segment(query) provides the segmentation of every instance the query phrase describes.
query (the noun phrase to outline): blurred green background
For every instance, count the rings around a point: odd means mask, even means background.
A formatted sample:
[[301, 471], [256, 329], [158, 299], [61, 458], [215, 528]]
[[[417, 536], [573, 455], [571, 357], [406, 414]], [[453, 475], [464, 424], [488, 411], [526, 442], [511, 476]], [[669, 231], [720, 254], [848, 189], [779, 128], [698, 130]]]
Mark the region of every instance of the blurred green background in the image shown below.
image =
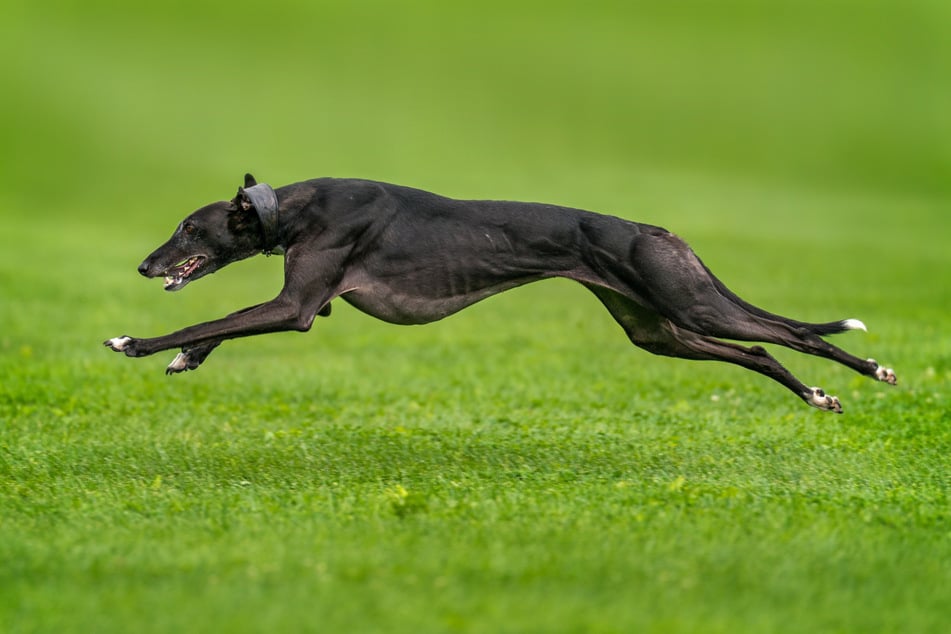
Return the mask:
[[[140, 324], [143, 315], [129, 313], [129, 326], [112, 319], [101, 304], [169, 306], [135, 276], [134, 267], [188, 212], [210, 201], [231, 197], [245, 170], [276, 186], [317, 176], [353, 176], [397, 182], [457, 197], [536, 200], [580, 207], [663, 225], [683, 235], [727, 283], [756, 303], [803, 318], [825, 320], [879, 307], [910, 328], [933, 327], [932, 315], [950, 307], [947, 247], [951, 190], [951, 4], [935, 0], [592, 2], [295, 2], [30, 2], [14, 0], [0, 8], [0, 214], [0, 278], [5, 292], [3, 349], [43, 345], [36, 314], [56, 312], [45, 302], [60, 300], [101, 318], [96, 330], [71, 328], [77, 342], [94, 341]], [[275, 261], [243, 265], [241, 282], [222, 289], [218, 305], [196, 292], [173, 300], [183, 316], [176, 323], [157, 322], [144, 336], [256, 302], [276, 291]], [[909, 270], [931, 280], [927, 287], [906, 284]]]
[[630, 183], [667, 174], [858, 191], [875, 196], [946, 197], [951, 187], [951, 108], [949, 4], [941, 1], [799, 0], [792, 2], [504, 2], [222, 2], [28, 2], [4, 2], [0, 49], [3, 166], [1, 195], [5, 214], [71, 216], [80, 208], [91, 222], [108, 217], [95, 210], [122, 206], [127, 218], [183, 212], [216, 191], [225, 196], [247, 168], [276, 184], [322, 175], [353, 175], [392, 180], [473, 196], [525, 196], [639, 208], [639, 202], [597, 193], [607, 186], [631, 196]]
[[[0, 589], [0, 631], [181, 631], [274, 631], [313, 628], [314, 603], [337, 617], [338, 631], [383, 631], [394, 622], [468, 631], [563, 629], [573, 631], [863, 631], [943, 631], [948, 602], [947, 394], [951, 379], [951, 2], [865, 0], [585, 2], [137, 2], [4, 0], [0, 16]], [[776, 355], [805, 380], [842, 396], [845, 417], [814, 412], [766, 379], [733, 367], [659, 359], [633, 349], [591, 295], [566, 281], [534, 284], [422, 329], [395, 328], [340, 305], [308, 335], [288, 334], [227, 343], [198, 372], [169, 379], [161, 375], [172, 354], [132, 361], [105, 351], [99, 342], [115, 335], [153, 336], [269, 299], [280, 287], [280, 258], [254, 258], [170, 296], [134, 269], [193, 208], [232, 196], [246, 170], [275, 186], [317, 176], [350, 176], [392, 181], [457, 197], [535, 200], [581, 207], [665, 226], [685, 237], [718, 275], [747, 300], [799, 319], [863, 318], [872, 332], [843, 335], [838, 344], [895, 366], [902, 384], [888, 390], [831, 363], [781, 350]]]

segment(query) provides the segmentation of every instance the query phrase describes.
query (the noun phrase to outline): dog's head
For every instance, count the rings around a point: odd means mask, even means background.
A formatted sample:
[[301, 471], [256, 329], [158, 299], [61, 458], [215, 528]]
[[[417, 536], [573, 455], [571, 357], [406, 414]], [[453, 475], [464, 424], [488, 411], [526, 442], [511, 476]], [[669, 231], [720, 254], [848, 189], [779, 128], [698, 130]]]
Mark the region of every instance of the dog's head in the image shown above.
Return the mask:
[[[272, 219], [260, 214], [276, 213], [276, 197], [267, 185], [258, 185], [251, 174], [246, 174], [244, 188], [239, 188], [238, 194], [233, 200], [216, 202], [203, 207], [192, 213], [181, 222], [169, 240], [146, 258], [137, 269], [148, 278], [163, 276], [165, 280], [164, 290], [172, 291], [181, 289], [189, 282], [219, 270], [228, 264], [251, 256], [271, 248], [262, 220], [269, 223]], [[260, 212], [255, 205], [270, 208]], [[257, 188], [249, 193], [246, 189]]]

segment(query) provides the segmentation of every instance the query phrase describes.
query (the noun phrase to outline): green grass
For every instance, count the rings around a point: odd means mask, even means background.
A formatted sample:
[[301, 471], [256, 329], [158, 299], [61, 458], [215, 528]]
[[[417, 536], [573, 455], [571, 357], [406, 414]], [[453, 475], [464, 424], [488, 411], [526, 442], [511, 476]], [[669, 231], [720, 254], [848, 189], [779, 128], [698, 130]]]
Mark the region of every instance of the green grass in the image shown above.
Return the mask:
[[[1, 127], [5, 160], [0, 196], [0, 632], [417, 632], [945, 632], [951, 620], [951, 268], [949, 83], [945, 71], [951, 13], [941, 3], [779, 2], [769, 11], [744, 2], [575, 6], [567, 3], [432, 5], [167, 4], [140, 10], [107, 2], [16, 5], [0, 10]], [[140, 279], [133, 268], [191, 208], [232, 195], [246, 169], [274, 185], [318, 175], [361, 175], [430, 188], [449, 195], [533, 199], [589, 208], [666, 226], [682, 235], [730, 287], [760, 306], [807, 320], [861, 317], [871, 332], [840, 335], [837, 344], [895, 367], [901, 384], [890, 389], [827, 361], [770, 348], [795, 374], [843, 399], [844, 416], [812, 410], [766, 378], [729, 366], [657, 358], [632, 347], [595, 299], [580, 286], [556, 280], [518, 289], [437, 324], [407, 329], [377, 322], [341, 303], [308, 334], [281, 334], [226, 343], [194, 374], [163, 376], [171, 354], [132, 361], [100, 347], [107, 336], [154, 336], [267, 299], [280, 288], [279, 258], [243, 261], [174, 295]]]

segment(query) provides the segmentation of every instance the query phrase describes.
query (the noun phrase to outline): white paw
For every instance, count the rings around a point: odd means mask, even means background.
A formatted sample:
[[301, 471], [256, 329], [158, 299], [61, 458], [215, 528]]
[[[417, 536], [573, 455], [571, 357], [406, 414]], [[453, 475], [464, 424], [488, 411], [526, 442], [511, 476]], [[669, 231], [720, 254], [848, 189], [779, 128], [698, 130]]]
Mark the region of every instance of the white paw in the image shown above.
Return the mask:
[[187, 370], [188, 362], [188, 355], [183, 352], [179, 352], [170, 364], [166, 367], [166, 374], [178, 373]]
[[822, 389], [817, 387], [811, 387], [811, 394], [807, 399], [808, 403], [816, 408], [837, 413], [842, 413], [842, 408], [839, 399], [834, 396], [826, 395]]
[[132, 340], [132, 338], [127, 336], [123, 336], [121, 337], [117, 337], [110, 339], [105, 342], [105, 345], [115, 351], [120, 352], [125, 350], [125, 349]]
[[890, 385], [897, 385], [897, 377], [892, 369], [881, 366], [877, 364], [874, 359], [868, 359], [869, 363], [873, 363], [877, 366], [875, 372], [875, 377], [877, 380], [885, 382]]

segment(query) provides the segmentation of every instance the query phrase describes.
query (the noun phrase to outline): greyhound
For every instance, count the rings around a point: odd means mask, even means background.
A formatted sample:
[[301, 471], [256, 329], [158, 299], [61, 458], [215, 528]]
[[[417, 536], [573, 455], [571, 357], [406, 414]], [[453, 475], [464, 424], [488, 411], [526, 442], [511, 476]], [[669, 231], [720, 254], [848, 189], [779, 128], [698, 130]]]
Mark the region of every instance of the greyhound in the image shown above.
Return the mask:
[[842, 413], [840, 400], [817, 387], [807, 387], [760, 346], [746, 347], [719, 339], [779, 344], [797, 351], [831, 359], [872, 378], [895, 386], [896, 373], [871, 359], [860, 359], [827, 342], [821, 337], [867, 327], [856, 319], [811, 324], [770, 313], [742, 300], [715, 277], [681, 238], [659, 227], [577, 209], [525, 202], [455, 200], [417, 189], [366, 180], [319, 178], [275, 189], [247, 174], [234, 200], [210, 203], [185, 218], [168, 241], [143, 260], [137, 271], [149, 278], [164, 276], [164, 289], [172, 292], [235, 261], [263, 253], [284, 255], [284, 286], [275, 299], [217, 319], [154, 338], [114, 337], [103, 345], [135, 358], [178, 347], [180, 351], [166, 370], [167, 375], [196, 369], [223, 340], [281, 331], [309, 331], [316, 317], [330, 315], [331, 301], [338, 297], [369, 315], [394, 324], [422, 324], [439, 320], [494, 294], [540, 279], [563, 277], [580, 282], [596, 296], [636, 346], [661, 356], [729, 362], [771, 377], [816, 409]]

